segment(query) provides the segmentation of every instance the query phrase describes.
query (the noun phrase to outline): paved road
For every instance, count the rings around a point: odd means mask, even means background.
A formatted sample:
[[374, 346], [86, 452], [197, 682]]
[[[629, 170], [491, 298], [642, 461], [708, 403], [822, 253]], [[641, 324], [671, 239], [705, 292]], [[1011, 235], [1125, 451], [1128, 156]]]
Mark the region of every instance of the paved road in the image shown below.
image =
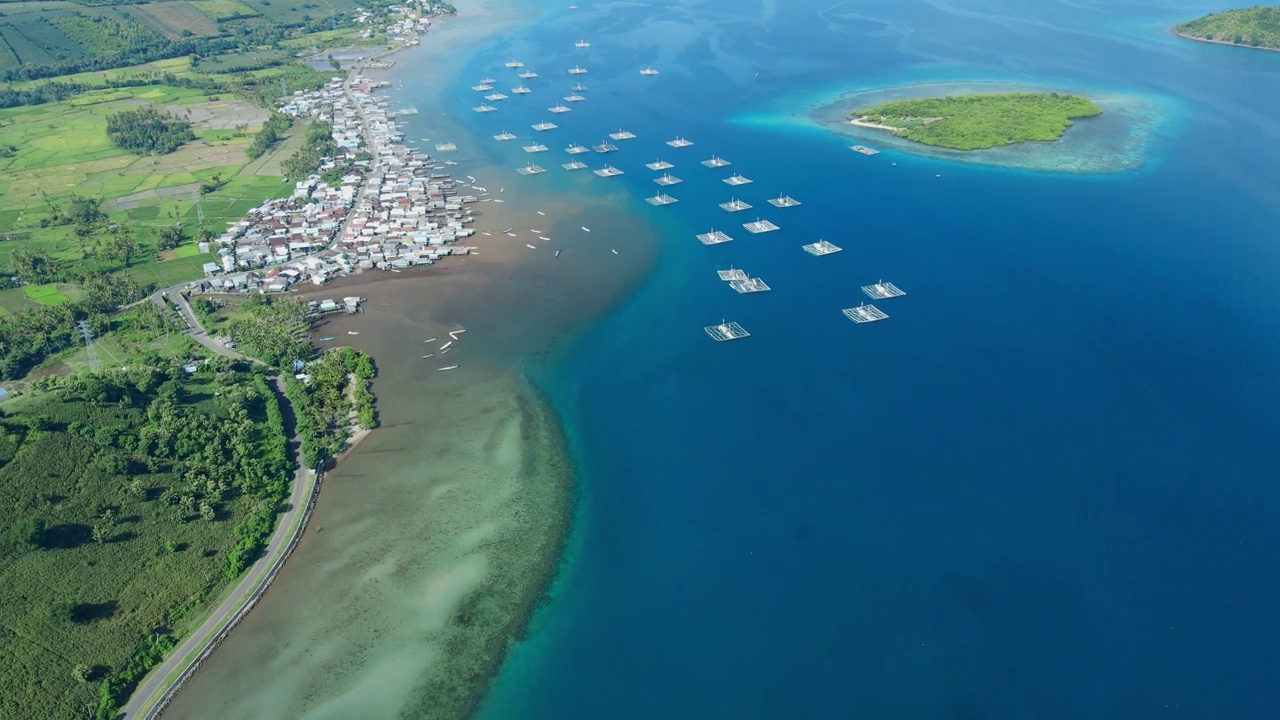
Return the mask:
[[[276, 528], [263, 554], [242, 577], [235, 588], [202, 624], [144, 678], [122, 710], [125, 718], [153, 718], [158, 705], [165, 697], [172, 684], [198, 657], [198, 652], [216, 643], [224, 630], [245, 604], [263, 592], [296, 536], [304, 530], [300, 521], [316, 488], [317, 476], [301, 466], [298, 448], [295, 442], [292, 451], [298, 467], [286, 509], [279, 514]], [[209, 338], [199, 324], [186, 301], [174, 287], [167, 291], [189, 327], [192, 337], [206, 347], [224, 356], [242, 359], [249, 359]], [[275, 385], [280, 401], [287, 405], [283, 390], [283, 381], [277, 375]], [[152, 295], [152, 301], [164, 306], [160, 292]]]
[[[316, 487], [317, 476], [302, 466], [296, 441], [291, 449], [298, 467], [287, 508], [279, 516], [277, 527], [263, 554], [240, 580], [235, 588], [201, 625], [144, 678], [122, 710], [124, 718], [149, 719], [159, 714], [158, 709], [167, 696], [174, 682], [192, 666], [205, 650], [217, 643], [226, 629], [245, 605], [264, 592], [295, 539], [304, 529], [301, 523]], [[259, 361], [245, 356], [209, 337], [195, 316], [182, 292], [187, 282], [151, 294], [150, 301], [167, 311], [166, 297], [175, 305], [193, 339], [219, 355], [264, 364]], [[381, 170], [379, 146], [371, 132], [362, 106], [355, 102], [351, 94], [351, 83], [356, 73], [352, 71], [344, 82], [343, 90], [349, 101], [358, 108], [366, 144], [374, 158], [368, 175], [372, 177]], [[287, 406], [282, 379], [276, 376], [275, 385], [281, 403]], [[352, 218], [348, 215], [339, 230], [338, 239]], [[376, 59], [392, 53], [386, 50], [370, 59]]]

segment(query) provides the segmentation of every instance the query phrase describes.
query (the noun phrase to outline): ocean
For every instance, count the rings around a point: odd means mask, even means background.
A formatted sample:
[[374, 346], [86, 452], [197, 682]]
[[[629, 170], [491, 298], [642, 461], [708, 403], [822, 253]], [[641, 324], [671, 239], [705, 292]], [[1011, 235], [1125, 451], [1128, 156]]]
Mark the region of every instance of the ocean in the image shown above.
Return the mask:
[[[540, 73], [529, 94], [473, 120], [480, 137], [551, 118], [560, 128], [537, 135], [552, 151], [532, 156], [491, 142], [485, 151], [513, 166], [538, 161], [549, 173], [516, 181], [590, 193], [626, 187], [633, 210], [663, 232], [656, 268], [637, 291], [556, 355], [529, 369], [562, 416], [580, 476], [569, 546], [547, 600], [493, 682], [482, 718], [661, 717], [1274, 717], [1280, 710], [1278, 473], [1280, 213], [1280, 54], [1204, 45], [1172, 37], [1168, 26], [1227, 4], [1008, 1], [799, 3], [649, 2], [542, 3], [539, 18], [478, 50], [446, 102], [462, 118], [479, 99], [467, 87], [487, 75], [507, 81], [511, 58]], [[850, 153], [851, 139], [812, 118], [815, 107], [849, 92], [934, 82], [1003, 83], [1104, 96], [1154, 109], [1107, 131], [1134, 154], [1114, 172], [1079, 172], [1078, 158], [1051, 146], [1039, 170], [959, 162], [864, 135], [880, 156]], [[566, 143], [595, 144], [620, 127], [638, 135], [612, 154], [582, 156], [593, 170], [607, 161], [627, 174], [607, 179], [561, 172]], [[909, 295], [877, 303], [889, 320], [856, 326], [839, 311], [866, 300], [858, 287], [885, 278]], [[659, 157], [675, 164], [677, 205], [653, 209], [641, 201], [659, 190], [643, 165]], [[772, 292], [738, 296], [714, 272], [734, 265], [766, 280]], [[726, 318], [753, 333], [740, 342], [712, 343], [701, 328]], [[570, 113], [552, 117], [544, 110], [577, 79], [590, 88]], [[715, 226], [735, 241], [705, 248], [692, 237]], [[754, 237], [739, 226], [759, 215], [783, 229]], [[845, 250], [814, 258], [799, 248], [822, 237]], [[733, 195], [756, 207], [731, 216], [715, 207]], [[779, 211], [764, 202], [782, 192], [804, 204]], [[714, 153], [735, 163], [719, 172], [697, 164]], [[719, 182], [733, 170], [755, 181], [737, 189]], [[679, 134], [696, 145], [678, 150], [664, 144]], [[1084, 120], [1068, 134], [1102, 133]]]
[[[324, 332], [355, 328], [383, 371], [375, 385], [384, 424], [327, 478], [312, 532], [261, 603], [177, 700], [170, 717], [426, 717], [482, 699], [479, 718], [1268, 718], [1280, 715], [1280, 573], [1276, 573], [1280, 533], [1280, 305], [1280, 55], [1179, 40], [1168, 27], [1227, 3], [1010, 0], [675, 2], [470, 0], [386, 72], [415, 144], [457, 143], [447, 158], [506, 204], [487, 204], [478, 258], [360, 286], [370, 311]], [[1107, 114], [1074, 126], [1062, 141], [961, 156], [838, 125], [844, 104], [952, 89], [1030, 89], [1080, 93], [1098, 100]], [[456, 371], [439, 376], [424, 367], [419, 339], [466, 325]], [[889, 319], [857, 326], [840, 311], [868, 300], [859, 287], [884, 279], [908, 295], [875, 303]], [[471, 624], [517, 629], [532, 603], [532, 619], [505, 652], [465, 644]], [[739, 296], [716, 276], [732, 266], [764, 279], [771, 292]], [[568, 144], [596, 145], [621, 128], [636, 134], [610, 154], [566, 155]], [[488, 76], [507, 98], [483, 115], [472, 87]], [[717, 344], [702, 329], [727, 319], [752, 336]], [[663, 189], [644, 165], [661, 158], [683, 182]], [[588, 88], [567, 114], [548, 113], [579, 81]], [[821, 258], [800, 249], [822, 238], [844, 250]], [[735, 240], [704, 247], [694, 237], [715, 227]], [[741, 225], [759, 216], [781, 230], [752, 236]], [[538, 74], [521, 96], [512, 59]], [[716, 206], [734, 196], [755, 207], [730, 215]], [[573, 467], [572, 490], [563, 490], [561, 442]], [[643, 200], [662, 190], [680, 202], [653, 208]], [[778, 210], [766, 202], [784, 192], [803, 204]], [[714, 154], [734, 163], [719, 171], [699, 164]], [[736, 171], [754, 182], [734, 188], [720, 181]], [[625, 172], [609, 179], [590, 174], [607, 163]], [[532, 161], [548, 172], [525, 177], [514, 171]], [[856, 142], [883, 150], [871, 157], [849, 151]], [[525, 596], [553, 577], [540, 603]]]

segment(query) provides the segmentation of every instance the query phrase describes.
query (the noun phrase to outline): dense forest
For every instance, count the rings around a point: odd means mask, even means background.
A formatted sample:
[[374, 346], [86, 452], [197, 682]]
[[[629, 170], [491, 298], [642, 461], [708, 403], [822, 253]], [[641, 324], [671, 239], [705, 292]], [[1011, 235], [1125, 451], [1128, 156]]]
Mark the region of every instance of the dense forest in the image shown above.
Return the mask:
[[0, 422], [0, 524], [7, 530], [0, 542], [0, 622], [8, 639], [0, 663], [0, 717], [84, 718], [86, 705], [97, 708], [96, 718], [109, 718], [148, 668], [173, 644], [174, 628], [258, 556], [272, 530], [292, 474], [284, 418], [265, 377], [222, 357], [184, 369], [181, 363], [155, 358], [127, 369], [40, 379], [26, 396], [7, 404]]
[[166, 154], [172, 152], [185, 143], [196, 139], [190, 122], [167, 112], [149, 106], [133, 110], [128, 110], [107, 116], [107, 137], [118, 147], [135, 154]]
[[1250, 8], [1219, 12], [1176, 26], [1175, 31], [1179, 34], [1198, 39], [1216, 41], [1257, 48], [1280, 49], [1280, 6], [1258, 6]]
[[310, 466], [335, 456], [341, 451], [353, 422], [363, 428], [372, 429], [378, 424], [373, 396], [368, 383], [377, 374], [372, 358], [362, 351], [347, 347], [329, 349], [305, 365], [301, 372], [306, 380], [292, 379], [286, 382], [286, 393], [297, 414], [297, 432], [300, 440], [303, 463]]
[[925, 144], [961, 150], [982, 149], [1028, 141], [1048, 141], [1058, 139], [1072, 124], [1072, 119], [1101, 115], [1103, 111], [1084, 97], [1056, 93], [1010, 93], [1002, 94], [955, 96], [891, 102], [872, 108], [854, 111], [851, 117], [893, 128], [895, 135]]

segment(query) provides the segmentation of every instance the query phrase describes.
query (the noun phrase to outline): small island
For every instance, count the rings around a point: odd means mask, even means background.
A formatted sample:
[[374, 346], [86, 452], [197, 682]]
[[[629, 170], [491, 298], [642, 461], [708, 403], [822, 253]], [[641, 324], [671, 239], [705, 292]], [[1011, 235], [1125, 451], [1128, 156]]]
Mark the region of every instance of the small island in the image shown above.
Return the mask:
[[889, 130], [897, 136], [925, 144], [965, 151], [983, 149], [1030, 141], [1050, 141], [1059, 139], [1072, 124], [1072, 119], [1102, 115], [1102, 109], [1085, 98], [1068, 94], [1023, 92], [997, 94], [963, 95], [895, 101], [852, 112], [849, 117], [853, 125]]
[[1176, 26], [1173, 30], [1180, 36], [1194, 40], [1270, 50], [1280, 50], [1280, 6], [1257, 6], [1250, 8], [1222, 11]]

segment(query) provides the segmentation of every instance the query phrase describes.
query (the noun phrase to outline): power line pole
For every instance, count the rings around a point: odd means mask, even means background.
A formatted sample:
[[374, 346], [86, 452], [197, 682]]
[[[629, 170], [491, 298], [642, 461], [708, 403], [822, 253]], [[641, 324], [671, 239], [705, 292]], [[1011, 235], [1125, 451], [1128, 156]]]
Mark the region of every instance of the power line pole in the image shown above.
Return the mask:
[[96, 371], [101, 369], [101, 362], [97, 354], [93, 339], [92, 332], [88, 325], [87, 320], [81, 320], [76, 324], [84, 340], [86, 346], [87, 354], [92, 369]]

